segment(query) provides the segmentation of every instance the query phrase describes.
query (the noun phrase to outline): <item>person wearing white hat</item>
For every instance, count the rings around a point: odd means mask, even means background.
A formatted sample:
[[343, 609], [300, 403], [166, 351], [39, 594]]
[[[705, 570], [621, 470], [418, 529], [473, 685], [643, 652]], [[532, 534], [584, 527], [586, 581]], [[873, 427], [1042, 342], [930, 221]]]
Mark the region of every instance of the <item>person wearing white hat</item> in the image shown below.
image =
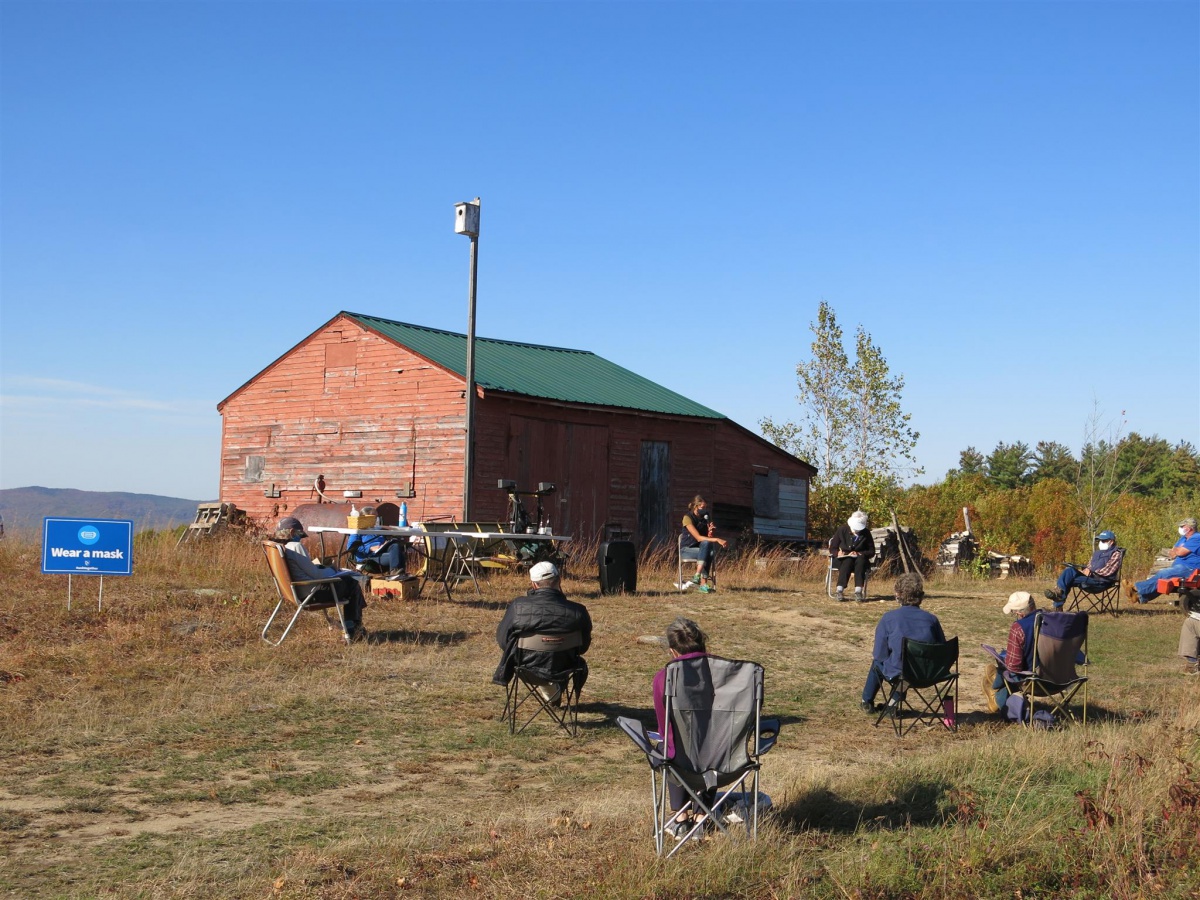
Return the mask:
[[514, 674], [518, 638], [541, 634], [566, 634], [578, 631], [582, 637], [580, 646], [570, 651], [546, 652], [525, 652], [522, 657], [522, 665], [544, 679], [545, 686], [538, 689], [550, 703], [558, 702], [566, 679], [560, 680], [560, 674], [581, 665], [584, 671], [575, 681], [581, 688], [587, 677], [586, 663], [583, 658], [590, 645], [592, 622], [585, 605], [567, 599], [561, 588], [560, 573], [553, 563], [543, 560], [528, 571], [532, 587], [526, 594], [511, 601], [497, 629], [496, 640], [502, 651], [500, 662], [493, 677], [495, 684], [508, 684]]
[[1017, 617], [1009, 628], [1006, 649], [999, 654], [1003, 662], [1003, 669], [989, 667], [985, 670], [984, 685], [990, 713], [1004, 709], [1009, 695], [1009, 684], [1019, 680], [1017, 673], [1030, 671], [1033, 664], [1033, 630], [1037, 607], [1033, 597], [1028, 591], [1016, 591], [1011, 594], [1003, 608], [1004, 614]]
[[864, 587], [867, 571], [875, 553], [874, 539], [869, 529], [868, 515], [860, 509], [850, 515], [845, 523], [839, 527], [829, 541], [831, 561], [838, 572], [836, 587], [836, 600], [845, 601], [845, 589], [852, 571], [855, 578], [854, 597], [860, 602], [865, 600]]

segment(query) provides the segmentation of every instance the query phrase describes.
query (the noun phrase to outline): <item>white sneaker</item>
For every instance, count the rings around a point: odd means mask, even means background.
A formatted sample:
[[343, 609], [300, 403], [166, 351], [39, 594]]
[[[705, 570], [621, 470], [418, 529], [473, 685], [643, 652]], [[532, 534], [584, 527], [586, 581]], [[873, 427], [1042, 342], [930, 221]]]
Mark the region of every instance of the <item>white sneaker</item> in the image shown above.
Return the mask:
[[695, 583], [689, 580], [685, 580], [682, 584], [676, 582], [675, 586], [678, 590], [686, 592], [689, 589], [695, 586]]

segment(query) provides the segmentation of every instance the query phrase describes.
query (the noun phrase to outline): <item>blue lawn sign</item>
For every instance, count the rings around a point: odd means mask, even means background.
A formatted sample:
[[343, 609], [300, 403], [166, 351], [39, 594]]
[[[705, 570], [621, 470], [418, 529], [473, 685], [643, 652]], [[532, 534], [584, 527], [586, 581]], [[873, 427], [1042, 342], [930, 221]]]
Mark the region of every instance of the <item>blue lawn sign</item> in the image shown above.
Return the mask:
[[[99, 608], [102, 597], [104, 575], [131, 576], [133, 564], [132, 555], [133, 521], [129, 520], [113, 520], [46, 517], [43, 523], [43, 549], [42, 574], [101, 575]], [[71, 580], [68, 584], [68, 610], [70, 606]]]

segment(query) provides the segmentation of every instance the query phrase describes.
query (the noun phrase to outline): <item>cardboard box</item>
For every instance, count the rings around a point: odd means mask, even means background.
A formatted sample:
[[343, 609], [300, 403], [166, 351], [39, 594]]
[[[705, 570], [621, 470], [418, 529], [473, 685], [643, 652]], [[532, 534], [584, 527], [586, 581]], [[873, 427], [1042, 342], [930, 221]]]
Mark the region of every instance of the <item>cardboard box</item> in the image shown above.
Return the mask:
[[415, 577], [409, 577], [402, 580], [371, 579], [371, 592], [373, 596], [391, 599], [414, 600], [418, 598], [420, 580]]

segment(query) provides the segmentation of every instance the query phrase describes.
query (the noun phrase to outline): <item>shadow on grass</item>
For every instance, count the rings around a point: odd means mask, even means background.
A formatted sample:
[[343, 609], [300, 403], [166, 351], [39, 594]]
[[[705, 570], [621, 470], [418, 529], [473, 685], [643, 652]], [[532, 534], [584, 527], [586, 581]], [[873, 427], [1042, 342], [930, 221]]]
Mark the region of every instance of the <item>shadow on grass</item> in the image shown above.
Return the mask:
[[861, 804], [846, 799], [826, 788], [817, 788], [803, 794], [777, 810], [781, 828], [791, 831], [817, 830], [832, 833], [852, 833], [861, 828], [883, 830], [902, 829], [906, 827], [942, 824], [947, 819], [939, 807], [951, 786], [941, 779], [908, 783], [897, 789], [894, 795], [881, 802]]
[[463, 631], [448, 632], [400, 629], [402, 630], [384, 630], [370, 631], [366, 643], [374, 645], [379, 644], [405, 643], [423, 645], [436, 645], [447, 646], [462, 643], [470, 637], [470, 633]]

